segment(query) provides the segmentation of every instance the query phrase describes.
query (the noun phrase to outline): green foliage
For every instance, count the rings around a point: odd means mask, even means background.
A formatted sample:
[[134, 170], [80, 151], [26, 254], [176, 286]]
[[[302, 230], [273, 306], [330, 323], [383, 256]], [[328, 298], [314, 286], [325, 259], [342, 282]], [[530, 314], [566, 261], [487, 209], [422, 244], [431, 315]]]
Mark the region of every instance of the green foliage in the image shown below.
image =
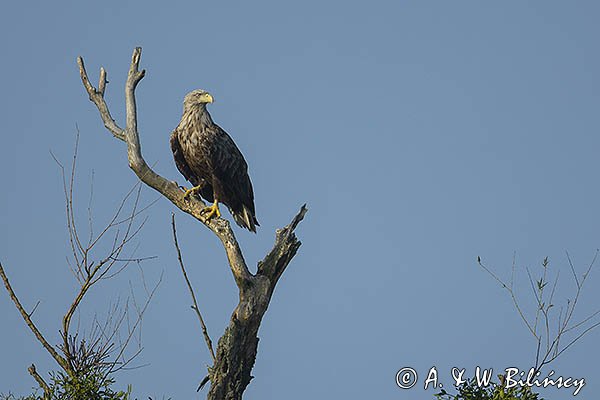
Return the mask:
[[127, 391], [116, 391], [111, 388], [114, 383], [114, 379], [107, 377], [100, 371], [96, 370], [77, 377], [69, 377], [63, 372], [52, 372], [49, 386], [49, 392], [46, 397], [39, 395], [35, 392], [29, 396], [18, 397], [11, 393], [5, 394], [0, 393], [0, 400], [130, 400], [131, 386], [128, 386]]
[[62, 372], [56, 372], [51, 374], [50, 394], [50, 400], [130, 400], [131, 387], [129, 385], [126, 391], [114, 391], [111, 387], [114, 383], [114, 379], [106, 376], [102, 371], [95, 370], [91, 370], [81, 376], [71, 377]]
[[478, 386], [475, 379], [473, 379], [458, 386], [458, 394], [451, 394], [443, 390], [434, 396], [439, 400], [544, 400], [536, 393], [532, 392], [529, 387], [513, 387], [508, 389], [501, 385], [497, 384], [491, 384], [486, 387], [482, 387]]

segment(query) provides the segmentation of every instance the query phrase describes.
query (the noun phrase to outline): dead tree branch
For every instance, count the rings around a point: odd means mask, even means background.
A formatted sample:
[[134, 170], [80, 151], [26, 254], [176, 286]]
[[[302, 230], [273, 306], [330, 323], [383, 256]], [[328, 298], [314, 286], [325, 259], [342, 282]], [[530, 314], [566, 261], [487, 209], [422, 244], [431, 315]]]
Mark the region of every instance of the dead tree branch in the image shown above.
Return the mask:
[[209, 370], [209, 378], [212, 384], [208, 395], [208, 399], [240, 399], [251, 378], [250, 373], [255, 361], [258, 342], [257, 334], [263, 316], [266, 311], [276, 284], [301, 244], [294, 234], [294, 230], [303, 218], [307, 210], [304, 205], [289, 225], [277, 231], [274, 247], [258, 265], [258, 272], [254, 275], [250, 273], [238, 243], [228, 221], [220, 218], [206, 219], [201, 211], [205, 206], [204, 202], [196, 198], [184, 199], [184, 193], [175, 182], [165, 179], [150, 168], [142, 156], [141, 147], [137, 125], [137, 113], [135, 95], [135, 89], [145, 75], [145, 70], [139, 70], [141, 48], [134, 49], [125, 88], [126, 112], [126, 129], [120, 128], [112, 118], [104, 99], [106, 80], [106, 71], [101, 69], [98, 90], [91, 85], [82, 58], [78, 56], [78, 63], [82, 82], [90, 99], [97, 107], [105, 127], [115, 137], [126, 142], [129, 166], [142, 182], [156, 190], [182, 211], [190, 215], [208, 227], [220, 240], [224, 248], [234, 279], [239, 290], [239, 302], [232, 315], [229, 325], [218, 343], [215, 363]]
[[64, 368], [68, 367], [67, 361], [57, 352], [53, 346], [51, 346], [30, 318], [30, 314], [27, 313], [13, 290], [11, 285], [0, 262], [0, 275], [8, 292], [10, 297], [26, 323], [38, 340], [59, 365]]

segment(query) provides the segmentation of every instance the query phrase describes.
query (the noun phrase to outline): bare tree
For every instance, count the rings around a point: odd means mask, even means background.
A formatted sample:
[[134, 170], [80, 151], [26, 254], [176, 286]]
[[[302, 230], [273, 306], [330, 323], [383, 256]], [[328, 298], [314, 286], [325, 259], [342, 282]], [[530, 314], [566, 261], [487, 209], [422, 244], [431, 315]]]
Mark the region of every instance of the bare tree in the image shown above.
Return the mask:
[[[34, 364], [27, 369], [43, 391], [43, 399], [59, 398], [68, 394], [72, 398], [120, 398], [124, 396], [109, 391], [113, 373], [127, 367], [141, 351], [141, 344], [130, 354], [130, 345], [139, 331], [142, 317], [158, 286], [146, 291], [147, 299], [139, 305], [132, 293], [122, 305], [117, 301], [110, 307], [106, 320], [101, 322], [97, 317], [93, 318], [91, 329], [87, 335], [80, 332], [79, 324], [73, 329], [72, 321], [89, 292], [101, 282], [113, 278], [133, 263], [137, 264], [155, 257], [133, 258], [136, 248], [130, 249], [131, 243], [144, 226], [145, 219], [138, 223], [139, 215], [151, 205], [139, 208], [141, 185], [137, 184], [124, 196], [110, 220], [98, 234], [94, 234], [94, 226], [91, 207], [91, 199], [93, 195], [93, 181], [88, 210], [87, 232], [83, 236], [75, 221], [74, 193], [79, 134], [78, 132], [69, 176], [64, 166], [53, 156], [61, 170], [65, 198], [67, 226], [71, 255], [66, 261], [80, 287], [62, 318], [61, 329], [61, 344], [52, 346], [31, 318], [40, 302], [31, 311], [27, 312], [12, 287], [1, 263], [0, 276], [9, 295], [27, 325], [44, 348], [58, 365], [59, 369], [52, 374], [53, 383], [49, 384], [38, 372]], [[94, 392], [103, 391], [103, 395], [98, 397]], [[145, 279], [142, 271], [141, 277], [146, 289]]]
[[575, 311], [580, 299], [583, 287], [597, 259], [598, 251], [597, 251], [583, 274], [579, 276], [568, 253], [567, 258], [570, 269], [575, 285], [575, 294], [563, 304], [556, 304], [555, 295], [560, 275], [557, 271], [554, 278], [550, 278], [548, 257], [544, 258], [541, 264], [542, 269], [535, 280], [529, 268], [525, 268], [530, 286], [534, 305], [533, 316], [528, 317], [522, 301], [517, 296], [515, 288], [516, 262], [516, 255], [513, 259], [510, 283], [502, 280], [478, 258], [478, 264], [502, 286], [508, 293], [519, 316], [534, 339], [536, 344], [534, 371], [536, 373], [555, 360], [590, 331], [600, 326], [600, 321], [596, 318], [600, 313], [600, 309], [578, 320], [575, 320]]
[[126, 124], [124, 129], [118, 126], [112, 117], [104, 98], [107, 81], [105, 69], [101, 67], [98, 87], [94, 88], [90, 82], [81, 57], [77, 58], [82, 81], [90, 99], [97, 107], [105, 127], [116, 139], [126, 142], [129, 166], [143, 183], [156, 190], [181, 210], [205, 225], [219, 238], [224, 248], [232, 274], [239, 291], [239, 302], [233, 312], [228, 326], [218, 343], [213, 366], [208, 369], [208, 377], [211, 383], [208, 399], [241, 399], [244, 391], [252, 378], [251, 373], [257, 353], [259, 327], [270, 301], [277, 282], [296, 253], [301, 244], [293, 232], [306, 214], [307, 209], [304, 205], [287, 226], [277, 230], [274, 247], [258, 265], [257, 272], [253, 274], [249, 271], [241, 250], [228, 221], [220, 218], [208, 219], [200, 212], [206, 205], [198, 198], [185, 198], [184, 193], [175, 182], [165, 179], [150, 168], [142, 156], [141, 147], [137, 125], [137, 115], [135, 89], [145, 75], [145, 70], [139, 70], [141, 48], [134, 49], [125, 88], [126, 114]]

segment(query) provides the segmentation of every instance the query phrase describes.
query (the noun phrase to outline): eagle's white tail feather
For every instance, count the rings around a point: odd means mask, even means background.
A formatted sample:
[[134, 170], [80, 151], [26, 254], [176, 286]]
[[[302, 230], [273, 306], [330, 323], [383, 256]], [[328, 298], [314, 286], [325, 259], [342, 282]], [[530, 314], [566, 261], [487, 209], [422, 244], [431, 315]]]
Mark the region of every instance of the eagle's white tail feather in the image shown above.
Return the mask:
[[241, 227], [246, 228], [252, 232], [256, 233], [256, 226], [258, 224], [251, 212], [244, 204], [240, 213], [232, 213], [233, 217], [237, 224]]

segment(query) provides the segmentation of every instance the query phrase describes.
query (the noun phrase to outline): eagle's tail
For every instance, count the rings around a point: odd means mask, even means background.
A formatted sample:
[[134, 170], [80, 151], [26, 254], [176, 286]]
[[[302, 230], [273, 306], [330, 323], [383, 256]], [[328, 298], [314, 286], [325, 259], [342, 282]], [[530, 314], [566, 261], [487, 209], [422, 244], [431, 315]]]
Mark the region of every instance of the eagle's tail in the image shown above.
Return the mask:
[[252, 232], [256, 233], [256, 226], [260, 226], [255, 216], [252, 212], [247, 206], [243, 205], [241, 210], [238, 212], [232, 212], [235, 221], [240, 227], [245, 228]]

